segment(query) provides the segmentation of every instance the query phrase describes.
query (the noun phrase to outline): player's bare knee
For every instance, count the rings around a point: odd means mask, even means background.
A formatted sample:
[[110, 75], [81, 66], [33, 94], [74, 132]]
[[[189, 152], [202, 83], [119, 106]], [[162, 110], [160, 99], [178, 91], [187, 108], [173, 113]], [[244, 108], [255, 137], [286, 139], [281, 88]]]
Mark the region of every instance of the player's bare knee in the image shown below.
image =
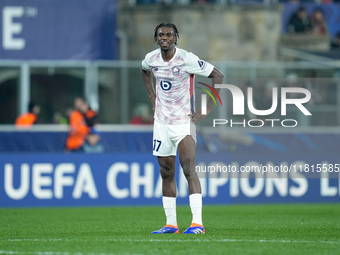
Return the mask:
[[189, 168], [184, 169], [183, 167], [183, 173], [185, 177], [187, 180], [192, 179], [197, 177], [197, 176], [193, 171], [192, 172], [190, 168]]
[[162, 179], [174, 178], [175, 174], [175, 170], [168, 166], [166, 167], [162, 167], [161, 165], [160, 172]]
[[183, 171], [186, 171], [187, 168], [189, 172], [192, 166], [191, 165], [191, 163], [195, 161], [193, 160], [191, 160], [190, 157], [181, 157], [180, 162], [180, 163], [182, 167]]

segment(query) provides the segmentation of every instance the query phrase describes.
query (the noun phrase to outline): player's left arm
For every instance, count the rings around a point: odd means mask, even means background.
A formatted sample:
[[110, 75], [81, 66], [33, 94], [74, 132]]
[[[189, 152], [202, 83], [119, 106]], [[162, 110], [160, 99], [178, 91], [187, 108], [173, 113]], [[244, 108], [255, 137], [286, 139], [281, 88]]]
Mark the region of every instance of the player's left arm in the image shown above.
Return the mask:
[[[213, 107], [214, 103], [212, 98], [210, 96], [209, 99], [207, 103], [207, 114], [205, 115], [202, 114], [201, 108], [195, 111], [195, 112], [192, 116], [192, 120], [194, 123], [196, 122], [200, 123], [211, 111]], [[215, 87], [216, 84], [222, 84], [222, 83], [224, 76], [218, 69], [214, 67], [214, 68], [208, 77], [212, 79], [212, 86], [219, 94], [220, 89]], [[212, 91], [211, 91], [212, 93], [214, 92]]]

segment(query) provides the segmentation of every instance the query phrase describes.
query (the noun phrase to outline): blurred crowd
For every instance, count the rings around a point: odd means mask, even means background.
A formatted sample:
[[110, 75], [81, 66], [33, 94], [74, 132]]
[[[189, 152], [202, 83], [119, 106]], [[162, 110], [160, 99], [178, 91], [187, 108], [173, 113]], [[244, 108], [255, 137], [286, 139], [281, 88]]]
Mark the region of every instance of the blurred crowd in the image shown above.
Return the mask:
[[294, 13], [292, 15], [289, 21], [288, 26], [288, 32], [293, 33], [307, 33], [312, 32], [318, 34], [327, 34], [328, 30], [327, 29], [327, 24], [325, 20], [324, 15], [321, 9], [318, 8], [313, 11], [310, 16], [307, 13], [306, 9], [302, 6], [300, 6], [298, 10]]
[[[323, 9], [318, 7], [321, 4], [339, 3], [340, 0], [129, 0], [129, 4], [132, 6], [139, 5], [152, 4], [165, 5], [178, 4], [183, 5], [196, 4], [267, 4], [290, 3], [301, 6], [294, 12], [292, 12], [287, 25], [287, 32], [300, 34], [307, 33], [311, 33], [321, 35], [331, 35], [330, 47], [334, 49], [340, 48], [340, 28], [338, 23], [334, 25], [339, 28], [335, 32], [330, 30], [327, 23], [327, 19], [325, 19], [325, 14]], [[302, 4], [314, 4], [316, 5], [315, 9], [308, 13], [306, 9]], [[333, 15], [336, 15], [337, 11], [335, 9]], [[335, 18], [337, 21], [340, 20], [340, 17]], [[334, 20], [334, 16], [332, 19]]]
[[[74, 99], [74, 109], [67, 109], [67, 120], [60, 112], [56, 112], [58, 115], [58, 120], [56, 120], [55, 124], [68, 124], [69, 126], [68, 134], [65, 143], [65, 151], [70, 152], [76, 152], [99, 153], [104, 151], [104, 148], [101, 142], [99, 133], [94, 126], [98, 123], [98, 117], [96, 112], [92, 110], [88, 103], [81, 96]], [[15, 124], [18, 128], [29, 128], [35, 124], [39, 124], [40, 105], [34, 102], [30, 102], [28, 106], [28, 112], [17, 117]], [[54, 114], [54, 121], [56, 117]]]
[[[101, 141], [100, 135], [96, 127], [99, 121], [97, 111], [92, 110], [88, 102], [83, 97], [78, 97], [74, 99], [74, 104], [73, 108], [66, 108], [65, 115], [58, 111], [55, 112], [53, 116], [53, 124], [68, 124], [68, 133], [65, 142], [65, 152], [72, 152], [99, 153], [104, 152], [104, 147]], [[34, 125], [40, 123], [39, 119], [40, 109], [41, 111], [40, 105], [34, 102], [30, 102], [28, 106], [28, 111], [16, 118], [15, 124], [17, 128], [30, 128]], [[134, 125], [149, 125], [153, 124], [153, 114], [150, 105], [144, 103], [135, 105], [133, 113], [133, 117], [130, 119], [129, 124]]]
[[[307, 34], [312, 33], [318, 35], [325, 35], [329, 34], [327, 22], [326, 23], [324, 12], [319, 8], [315, 8], [309, 15], [304, 6], [300, 6], [297, 11], [292, 14], [289, 20], [288, 25], [288, 33]], [[340, 48], [340, 28], [331, 39], [330, 45], [332, 49], [336, 49]]]

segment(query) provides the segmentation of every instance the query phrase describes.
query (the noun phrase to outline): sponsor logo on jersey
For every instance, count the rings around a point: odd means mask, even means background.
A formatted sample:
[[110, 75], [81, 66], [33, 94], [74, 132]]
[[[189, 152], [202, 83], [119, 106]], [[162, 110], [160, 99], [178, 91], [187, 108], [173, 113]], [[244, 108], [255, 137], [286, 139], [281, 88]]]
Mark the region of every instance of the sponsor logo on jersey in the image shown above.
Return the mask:
[[180, 69], [176, 66], [175, 65], [172, 69], [173, 76], [174, 75], [179, 75]]
[[198, 66], [199, 65], [201, 70], [204, 70], [206, 63], [205, 61], [199, 60], [198, 62]]
[[167, 91], [171, 89], [172, 85], [170, 81], [162, 80], [160, 82], [160, 86], [163, 90]]

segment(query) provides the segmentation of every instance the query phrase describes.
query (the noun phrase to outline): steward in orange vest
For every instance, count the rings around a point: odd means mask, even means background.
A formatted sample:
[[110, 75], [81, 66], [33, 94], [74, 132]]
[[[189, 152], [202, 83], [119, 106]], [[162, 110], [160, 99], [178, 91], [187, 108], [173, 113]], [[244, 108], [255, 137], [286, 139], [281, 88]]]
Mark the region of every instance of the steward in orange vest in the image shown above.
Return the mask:
[[29, 112], [21, 115], [18, 117], [17, 118], [15, 122], [15, 125], [19, 127], [30, 127], [37, 122], [37, 116], [40, 112], [40, 106], [36, 104], [31, 102], [29, 105]]
[[75, 98], [75, 110], [71, 113], [69, 123], [69, 131], [68, 136], [66, 142], [66, 149], [70, 151], [82, 151], [82, 147], [90, 131], [92, 126], [95, 124], [95, 120], [96, 116], [95, 112], [91, 110], [85, 100], [81, 98]]

